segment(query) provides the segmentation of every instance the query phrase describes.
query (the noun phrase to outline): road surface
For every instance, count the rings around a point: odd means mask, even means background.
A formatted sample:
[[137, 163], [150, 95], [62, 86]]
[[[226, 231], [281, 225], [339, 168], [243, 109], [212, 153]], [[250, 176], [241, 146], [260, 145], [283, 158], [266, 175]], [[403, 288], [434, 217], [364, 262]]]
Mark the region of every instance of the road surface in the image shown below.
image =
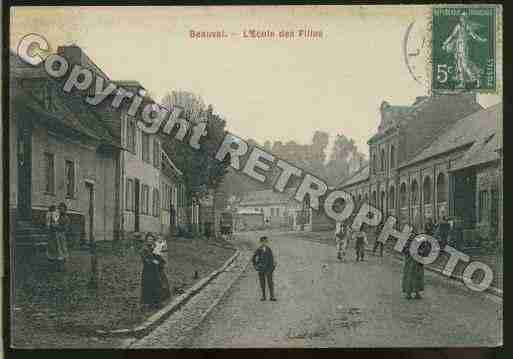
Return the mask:
[[[342, 263], [337, 260], [333, 246], [313, 241], [297, 239], [293, 232], [270, 234], [271, 246], [278, 263], [275, 273], [275, 285], [278, 302], [261, 302], [257, 276], [250, 265], [224, 298], [182, 345], [189, 347], [366, 347], [415, 346], [429, 347], [466, 346], [496, 346], [502, 342], [502, 301], [486, 294], [473, 292], [463, 286], [426, 271], [426, 290], [422, 300], [405, 300], [401, 292], [401, 282], [402, 264], [388, 257], [382, 258], [367, 255], [365, 262], [354, 262], [354, 252], [350, 252], [347, 262]], [[255, 232], [239, 235], [239, 242], [250, 242], [255, 248], [258, 236]], [[167, 348], [167, 334], [160, 331], [157, 338], [153, 338], [152, 345]]]

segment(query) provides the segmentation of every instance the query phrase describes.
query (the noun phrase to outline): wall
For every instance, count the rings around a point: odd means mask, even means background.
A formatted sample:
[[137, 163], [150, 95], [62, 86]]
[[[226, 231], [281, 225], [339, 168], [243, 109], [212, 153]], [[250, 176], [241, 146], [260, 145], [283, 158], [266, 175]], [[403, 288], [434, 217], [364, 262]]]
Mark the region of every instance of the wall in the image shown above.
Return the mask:
[[[139, 216], [140, 232], [161, 232], [161, 218], [162, 214], [158, 216], [153, 216], [152, 212], [153, 196], [153, 189], [157, 188], [159, 190], [161, 202], [162, 201], [161, 184], [161, 171], [153, 165], [153, 141], [155, 136], [150, 136], [149, 152], [150, 156], [149, 163], [142, 160], [142, 132], [136, 126], [136, 139], [135, 154], [129, 151], [124, 151], [124, 162], [123, 195], [126, 200], [126, 180], [138, 178], [140, 182], [140, 196], [139, 201], [140, 211]], [[123, 228], [125, 232], [131, 232], [135, 230], [135, 212], [126, 209], [126, 202], [123, 208]], [[149, 213], [144, 215], [141, 211], [142, 207], [142, 185], [149, 185]], [[126, 117], [122, 121], [122, 127], [123, 131], [122, 142], [127, 147], [126, 136]]]

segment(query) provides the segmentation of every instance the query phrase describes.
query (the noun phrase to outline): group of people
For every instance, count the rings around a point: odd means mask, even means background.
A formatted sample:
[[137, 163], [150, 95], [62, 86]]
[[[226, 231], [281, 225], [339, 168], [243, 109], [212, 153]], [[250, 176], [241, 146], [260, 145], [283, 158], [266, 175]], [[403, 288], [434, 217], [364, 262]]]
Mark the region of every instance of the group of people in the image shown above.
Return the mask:
[[441, 250], [448, 244], [449, 238], [450, 233], [452, 229], [452, 225], [447, 216], [443, 215], [438, 223], [434, 221], [431, 217], [427, 218], [426, 223], [424, 227], [424, 233], [431, 236], [435, 237], [439, 242]]
[[[422, 241], [418, 250], [420, 256], [426, 256], [429, 252], [429, 245], [422, 238], [413, 234], [405, 246], [403, 252], [405, 257], [402, 284], [402, 290], [405, 294], [407, 299], [421, 299], [420, 292], [424, 291], [424, 269], [423, 264], [414, 259], [409, 250], [410, 246], [414, 240]], [[368, 242], [366, 233], [362, 230], [355, 231], [349, 226], [342, 223], [337, 223], [334, 237], [337, 250], [337, 258], [340, 260], [345, 260], [348, 247], [350, 242], [354, 240], [354, 247], [357, 261], [364, 261], [365, 248]], [[442, 250], [448, 243], [452, 225], [449, 221], [447, 216], [443, 215], [439, 222], [435, 223], [432, 218], [428, 218], [425, 224], [423, 233], [437, 239]], [[374, 254], [379, 247], [380, 257], [383, 257], [383, 243], [376, 240], [372, 251]], [[378, 227], [376, 233], [377, 235], [382, 227]]]
[[67, 207], [65, 203], [61, 202], [58, 206], [52, 205], [49, 208], [46, 215], [46, 225], [48, 236], [48, 242], [46, 254], [54, 270], [61, 271], [65, 270], [65, 263], [69, 255], [67, 242], [67, 238], [70, 230], [70, 219], [67, 213]]
[[337, 222], [335, 232], [335, 239], [337, 250], [337, 258], [340, 260], [345, 260], [346, 255], [348, 246], [350, 242], [354, 240], [354, 245], [356, 256], [356, 261], [364, 261], [365, 247], [367, 246], [368, 242], [366, 233], [363, 230], [353, 231], [350, 226], [344, 225], [343, 223]]

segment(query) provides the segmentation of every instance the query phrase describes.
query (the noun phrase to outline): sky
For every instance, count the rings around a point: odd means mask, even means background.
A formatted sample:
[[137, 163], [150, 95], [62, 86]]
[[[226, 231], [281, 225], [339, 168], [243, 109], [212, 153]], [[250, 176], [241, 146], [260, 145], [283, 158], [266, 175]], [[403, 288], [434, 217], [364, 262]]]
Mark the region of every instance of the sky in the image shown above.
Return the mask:
[[[414, 21], [421, 23], [426, 17], [426, 6], [331, 6], [201, 7], [17, 7], [11, 11], [11, 48], [15, 49], [19, 40], [29, 32], [45, 36], [54, 51], [61, 45], [75, 44], [83, 48], [90, 58], [113, 80], [138, 80], [159, 101], [171, 90], [184, 90], [196, 93], [227, 119], [228, 130], [241, 137], [254, 139], [262, 143], [266, 140], [293, 141], [310, 144], [314, 131], [321, 130], [333, 134], [342, 133], [354, 139], [360, 151], [368, 154], [367, 141], [376, 130], [379, 122], [378, 108], [383, 100], [396, 105], [410, 105], [416, 97], [427, 95], [427, 84], [419, 84], [412, 78], [405, 64], [402, 44], [408, 25]], [[198, 39], [189, 37], [191, 31], [225, 31], [227, 38]], [[244, 38], [242, 32], [252, 30], [275, 31], [275, 38]], [[477, 98], [484, 108], [502, 101], [499, 95], [484, 95]], [[299, 29], [322, 31], [322, 38], [297, 38]], [[294, 39], [278, 38], [280, 30], [293, 30], [297, 35]]]

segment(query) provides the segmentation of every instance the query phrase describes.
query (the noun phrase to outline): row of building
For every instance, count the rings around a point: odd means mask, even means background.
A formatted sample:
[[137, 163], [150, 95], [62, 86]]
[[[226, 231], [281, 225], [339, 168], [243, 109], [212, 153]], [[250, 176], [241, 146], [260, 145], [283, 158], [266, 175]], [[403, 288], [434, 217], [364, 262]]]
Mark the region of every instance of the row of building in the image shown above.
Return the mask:
[[[128, 115], [128, 106], [121, 106], [117, 109], [110, 107], [111, 99], [107, 98], [101, 105], [93, 106], [86, 103], [83, 94], [63, 91], [62, 82], [47, 75], [42, 66], [35, 67], [25, 63], [15, 54], [11, 52], [9, 92], [10, 188], [9, 206], [11, 229], [17, 244], [30, 244], [39, 240], [48, 206], [66, 202], [72, 222], [73, 236], [80, 241], [120, 239], [133, 232], [148, 232], [167, 233], [173, 228], [184, 228], [188, 230], [199, 223], [199, 205], [191, 203], [182, 173], [173, 162], [173, 153], [167, 153], [163, 150], [161, 134], [150, 135], [140, 130], [136, 124], [138, 118]], [[98, 76], [134, 93], [146, 93], [144, 88], [138, 81], [114, 81], [90, 59], [79, 46], [60, 46], [57, 52], [68, 60], [70, 66], [79, 65], [92, 71]], [[154, 101], [146, 95], [145, 101]], [[96, 88], [94, 81], [90, 88]]]
[[[476, 100], [475, 94], [461, 93], [457, 94], [441, 94], [417, 98], [411, 106], [394, 106], [384, 101], [380, 107], [380, 120], [376, 133], [368, 140], [370, 161], [336, 187], [351, 193], [358, 206], [365, 202], [374, 205], [386, 215], [394, 215], [401, 225], [409, 223], [419, 232], [429, 218], [438, 222], [444, 215], [453, 221], [464, 242], [469, 245], [478, 245], [483, 240], [502, 242], [503, 175], [502, 128], [502, 103], [485, 109]], [[318, 231], [334, 229], [334, 222], [320, 212], [312, 211], [293, 199], [295, 190], [278, 193], [268, 189], [249, 193], [236, 204], [240, 228], [279, 227], [294, 230]]]
[[485, 239], [502, 243], [503, 174], [502, 129], [502, 103], [484, 109], [477, 101], [474, 93], [436, 94], [429, 97], [420, 97], [410, 106], [395, 106], [383, 101], [380, 108], [380, 121], [377, 132], [368, 140], [370, 159], [368, 164], [337, 187], [351, 193], [358, 203], [367, 202], [381, 209], [383, 213], [395, 216], [401, 224], [411, 223], [417, 231], [422, 229], [428, 218], [438, 222], [444, 215], [453, 220], [464, 242], [470, 245], [477, 245]]

